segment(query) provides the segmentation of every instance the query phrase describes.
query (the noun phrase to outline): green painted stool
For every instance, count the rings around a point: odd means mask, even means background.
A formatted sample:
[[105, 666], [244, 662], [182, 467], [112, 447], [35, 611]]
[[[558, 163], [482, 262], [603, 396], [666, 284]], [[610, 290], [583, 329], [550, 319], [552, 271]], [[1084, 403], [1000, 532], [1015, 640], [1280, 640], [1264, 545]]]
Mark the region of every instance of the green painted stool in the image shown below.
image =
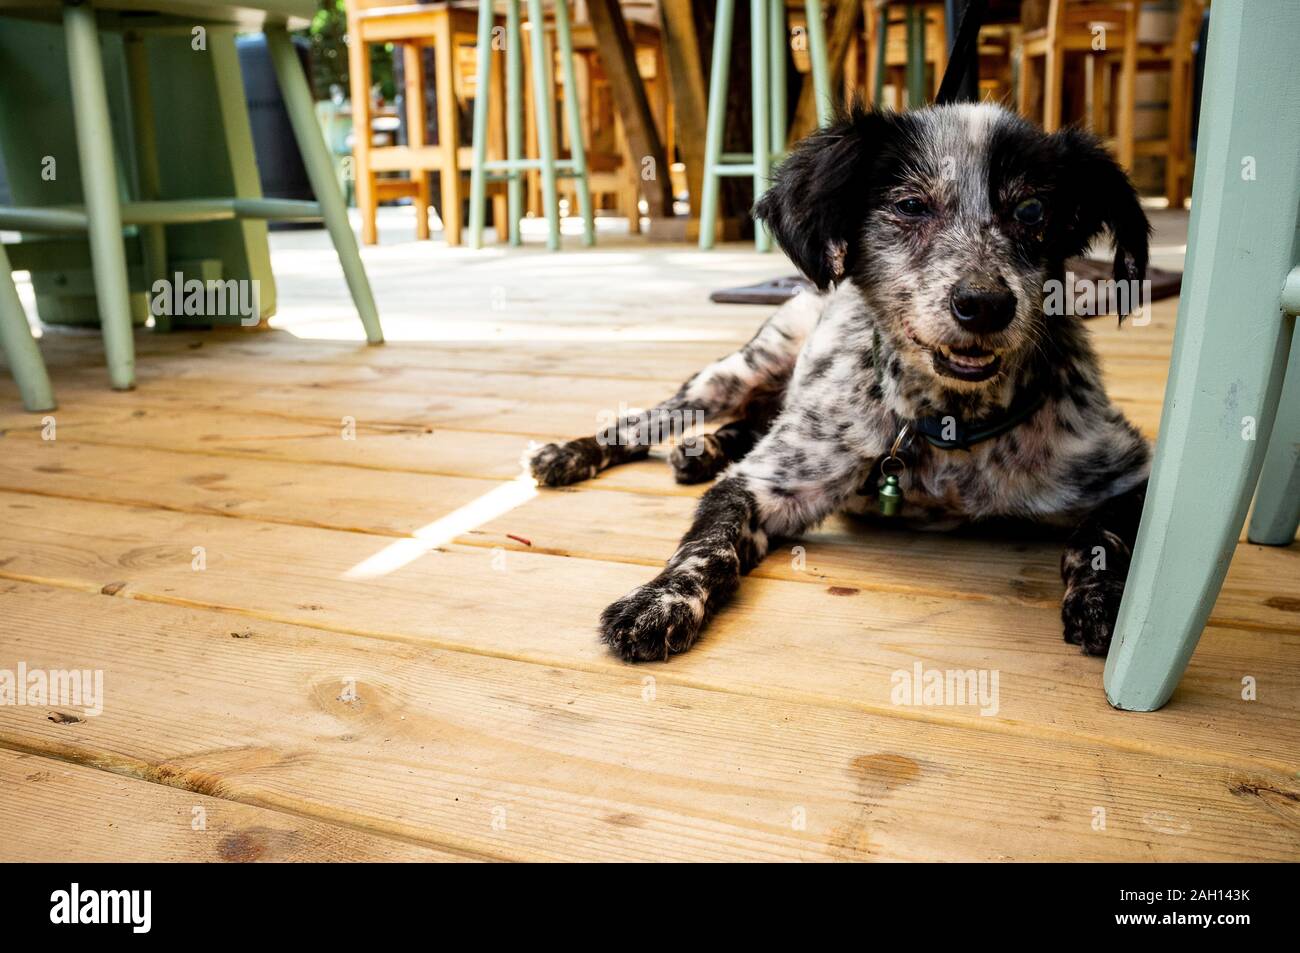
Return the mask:
[[[926, 19], [925, 10], [920, 4], [912, 3], [907, 6], [905, 14], [907, 60], [906, 75], [908, 104], [917, 104], [910, 108], [918, 108], [927, 101], [925, 78]], [[886, 54], [889, 19], [889, 12], [887, 6], [881, 5], [877, 13], [876, 47], [877, 65], [872, 102], [879, 105], [883, 99], [886, 70], [884, 66]]]
[[[369, 342], [383, 342], [377, 310], [314, 111], [310, 89], [284, 26], [288, 16], [310, 19], [315, 6], [306, 0], [183, 0], [178, 11], [186, 32], [208, 22], [194, 11], [211, 14], [211, 23], [229, 43], [229, 61], [235, 65], [232, 24], [264, 28], [285, 106], [318, 202], [296, 202], [247, 197], [156, 200], [159, 171], [153, 154], [157, 144], [142, 44], [127, 43], [132, 116], [140, 184], [146, 200], [124, 203], [121, 192], [128, 175], [116, 159], [96, 8], [89, 2], [34, 0], [21, 13], [43, 19], [61, 18], [67, 45], [73, 112], [84, 206], [0, 208], [0, 228], [40, 233], [81, 233], [89, 236], [94, 285], [111, 384], [117, 390], [134, 386], [134, 347], [124, 226], [138, 226], [150, 272], [165, 275], [167, 256], [162, 230], [163, 225], [240, 220], [324, 218]], [[109, 28], [122, 30], [173, 29], [177, 20], [167, 17], [170, 0], [151, 1], [139, 17], [120, 12], [132, 3], [120, 2], [103, 16]]]
[[1162, 418], [1148, 494], [1105, 675], [1106, 696], [1117, 709], [1155, 711], [1169, 699], [1187, 665], [1219, 593], [1258, 481], [1258, 496], [1249, 538], [1254, 542], [1288, 546], [1294, 539], [1300, 514], [1300, 474], [1296, 465], [1300, 438], [1300, 334], [1295, 327], [1300, 304], [1300, 235], [1297, 231], [1300, 194], [1300, 71], [1294, 67], [1294, 46], [1300, 34], [1300, 4], [1216, 0], [1212, 6], [1185, 275]]
[[[699, 248], [707, 250], [714, 246], [720, 195], [720, 178], [726, 176], [753, 176], [755, 203], [768, 187], [772, 165], [783, 157], [787, 133], [786, 76], [786, 0], [751, 0], [751, 18], [753, 151], [749, 153], [724, 153], [722, 148], [727, 105], [735, 0], [717, 0], [707, 117], [705, 160], [700, 211]], [[807, 44], [810, 57], [817, 117], [822, 126], [829, 121], [833, 110], [821, 0], [806, 0]], [[762, 223], [755, 222], [755, 245], [761, 251], [771, 250], [771, 237]]]
[[539, 147], [538, 159], [524, 159], [522, 153], [523, 98], [520, 0], [505, 0], [507, 17], [505, 34], [506, 78], [507, 156], [506, 160], [487, 160], [488, 116], [490, 98], [493, 12], [492, 0], [480, 0], [479, 12], [470, 199], [470, 247], [482, 248], [487, 181], [507, 181], [508, 240], [511, 245], [521, 244], [519, 225], [522, 214], [523, 172], [539, 169], [548, 231], [548, 248], [558, 250], [560, 243], [557, 179], [562, 176], [576, 180], [585, 246], [594, 245], [594, 220], [579, 108], [568, 0], [555, 1], [555, 23], [563, 77], [564, 111], [571, 147], [571, 159], [556, 159], [555, 129], [551, 118], [551, 61], [545, 41], [545, 21], [542, 0], [528, 0], [530, 32], [533, 100]]

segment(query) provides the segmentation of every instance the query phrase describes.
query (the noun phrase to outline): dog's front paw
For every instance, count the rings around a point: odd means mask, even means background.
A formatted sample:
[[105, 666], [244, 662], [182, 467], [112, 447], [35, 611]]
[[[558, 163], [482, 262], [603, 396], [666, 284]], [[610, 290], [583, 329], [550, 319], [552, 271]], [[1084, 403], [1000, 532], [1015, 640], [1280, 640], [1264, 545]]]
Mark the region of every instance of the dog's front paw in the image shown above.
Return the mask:
[[599, 472], [602, 459], [601, 448], [594, 438], [582, 438], [562, 444], [550, 443], [529, 452], [527, 462], [533, 477], [540, 483], [547, 486], [564, 486], [592, 478]]
[[704, 600], [673, 585], [671, 576], [665, 573], [650, 583], [635, 589], [606, 608], [600, 619], [601, 639], [625, 661], [667, 660], [670, 654], [683, 652], [695, 642], [704, 622]]
[[1070, 587], [1067, 591], [1062, 604], [1062, 619], [1064, 626], [1064, 640], [1069, 643], [1081, 645], [1085, 654], [1104, 656], [1109, 648], [1123, 593], [1123, 583], [1114, 580], [1102, 579]]
[[685, 439], [674, 447], [669, 456], [669, 462], [673, 470], [676, 481], [682, 484], [692, 484], [704, 482], [712, 479], [726, 467], [729, 462], [717, 437], [712, 434], [705, 434]]

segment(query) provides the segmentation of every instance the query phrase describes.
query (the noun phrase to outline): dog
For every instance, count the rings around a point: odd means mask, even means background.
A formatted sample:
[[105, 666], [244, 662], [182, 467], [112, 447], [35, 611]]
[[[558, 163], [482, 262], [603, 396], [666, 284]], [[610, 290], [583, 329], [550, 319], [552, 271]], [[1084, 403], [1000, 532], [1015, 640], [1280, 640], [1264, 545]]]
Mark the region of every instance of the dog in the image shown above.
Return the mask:
[[796, 537], [833, 512], [894, 511], [908, 523], [942, 527], [1008, 518], [1056, 527], [1069, 536], [1062, 559], [1064, 640], [1095, 656], [1108, 650], [1143, 505], [1150, 464], [1150, 445], [1107, 397], [1086, 329], [1077, 315], [1045, 307], [1051, 282], [1064, 279], [1064, 263], [1108, 229], [1115, 243], [1115, 282], [1142, 282], [1147, 266], [1150, 227], [1129, 179], [1094, 136], [1072, 127], [1049, 135], [996, 105], [963, 103], [892, 114], [855, 105], [792, 149], [754, 212], [816, 289], [784, 304], [741, 349], [707, 366], [658, 407], [623, 418], [595, 436], [540, 447], [530, 459], [538, 483], [556, 487], [589, 478], [608, 467], [646, 456], [661, 424], [684, 412], [727, 423], [715, 432], [677, 444], [669, 457], [678, 481], [691, 484], [722, 476], [703, 494], [691, 527], [660, 574], [607, 607], [600, 619], [601, 638], [625, 661], [660, 660], [688, 649], [776, 538]]

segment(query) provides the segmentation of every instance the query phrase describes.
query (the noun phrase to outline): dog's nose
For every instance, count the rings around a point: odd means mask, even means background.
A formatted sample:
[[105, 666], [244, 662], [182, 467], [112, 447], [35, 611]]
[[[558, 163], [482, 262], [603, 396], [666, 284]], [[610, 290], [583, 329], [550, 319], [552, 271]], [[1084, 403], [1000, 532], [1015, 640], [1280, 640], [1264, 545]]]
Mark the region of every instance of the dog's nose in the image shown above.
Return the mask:
[[1001, 330], [1009, 324], [1015, 315], [1016, 300], [1005, 280], [999, 276], [991, 278], [970, 276], [962, 279], [955, 285], [951, 293], [950, 302], [952, 314], [962, 328], [973, 333], [984, 334]]

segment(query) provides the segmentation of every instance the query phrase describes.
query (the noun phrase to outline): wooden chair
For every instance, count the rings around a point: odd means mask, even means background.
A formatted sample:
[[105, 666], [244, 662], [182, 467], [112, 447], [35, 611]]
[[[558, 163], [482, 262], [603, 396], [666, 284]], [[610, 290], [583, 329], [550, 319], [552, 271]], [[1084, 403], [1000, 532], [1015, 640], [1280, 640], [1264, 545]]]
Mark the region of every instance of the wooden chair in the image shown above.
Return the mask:
[[[1129, 710], [1154, 711], [1170, 698], [1203, 631], [1235, 551], [1252, 495], [1257, 499], [1248, 539], [1257, 544], [1294, 545], [1300, 514], [1300, 332], [1300, 244], [1295, 227], [1300, 209], [1300, 124], [1278, 114], [1300, 101], [1300, 72], [1293, 66], [1294, 39], [1300, 35], [1300, 4], [1215, 0], [1212, 6], [1186, 266], [1163, 409], [1148, 493], [1105, 671], [1106, 695], [1113, 706]], [[1250, 156], [1253, 174], [1243, 175], [1244, 156]]]
[[1191, 164], [1190, 130], [1192, 111], [1193, 51], [1205, 9], [1205, 0], [1180, 0], [1174, 35], [1169, 41], [1147, 42], [1139, 38], [1137, 68], [1139, 72], [1167, 72], [1169, 76], [1168, 118], [1166, 136], [1153, 139], [1138, 139], [1135, 144], [1135, 154], [1139, 156], [1151, 155], [1163, 157], [1165, 164], [1165, 192], [1170, 208], [1181, 208], [1190, 190]]
[[[474, 58], [459, 55], [462, 47], [475, 45], [477, 26], [477, 5], [456, 2], [418, 3], [413, 0], [348, 0], [349, 60], [357, 206], [361, 214], [363, 243], [374, 244], [377, 240], [376, 214], [379, 202], [404, 197], [412, 199], [416, 214], [416, 235], [421, 240], [429, 238], [430, 173], [438, 172], [441, 183], [440, 210], [446, 243], [457, 246], [462, 240], [464, 190], [461, 176], [469, 171], [473, 151], [461, 144], [460, 107], [479, 80], [464, 68]], [[407, 144], [375, 148], [370, 133], [372, 126], [370, 45], [392, 43], [402, 47]], [[438, 143], [426, 143], [427, 102], [422, 50], [432, 46], [435, 60], [434, 92], [437, 111]], [[501, 151], [500, 121], [490, 122], [491, 149]], [[380, 173], [407, 173], [402, 177], [384, 176]]]
[[[1047, 0], [1045, 12], [1042, 3], [1025, 3], [1026, 23], [1020, 39], [1019, 111], [1028, 118], [1040, 118], [1043, 128], [1050, 133], [1062, 127], [1066, 90], [1066, 66], [1068, 57], [1083, 57], [1091, 72], [1091, 107], [1085, 110], [1094, 128], [1110, 126], [1114, 132], [1109, 144], [1123, 167], [1131, 170], [1135, 151], [1134, 113], [1138, 56], [1138, 0]], [[1106, 100], [1104, 80], [1112, 71], [1100, 67], [1118, 62], [1118, 78], [1113, 87], [1116, 95], [1110, 98], [1114, 109], [1114, 123], [1106, 123], [1100, 112]], [[1045, 14], [1045, 23], [1035, 23], [1034, 10]]]

